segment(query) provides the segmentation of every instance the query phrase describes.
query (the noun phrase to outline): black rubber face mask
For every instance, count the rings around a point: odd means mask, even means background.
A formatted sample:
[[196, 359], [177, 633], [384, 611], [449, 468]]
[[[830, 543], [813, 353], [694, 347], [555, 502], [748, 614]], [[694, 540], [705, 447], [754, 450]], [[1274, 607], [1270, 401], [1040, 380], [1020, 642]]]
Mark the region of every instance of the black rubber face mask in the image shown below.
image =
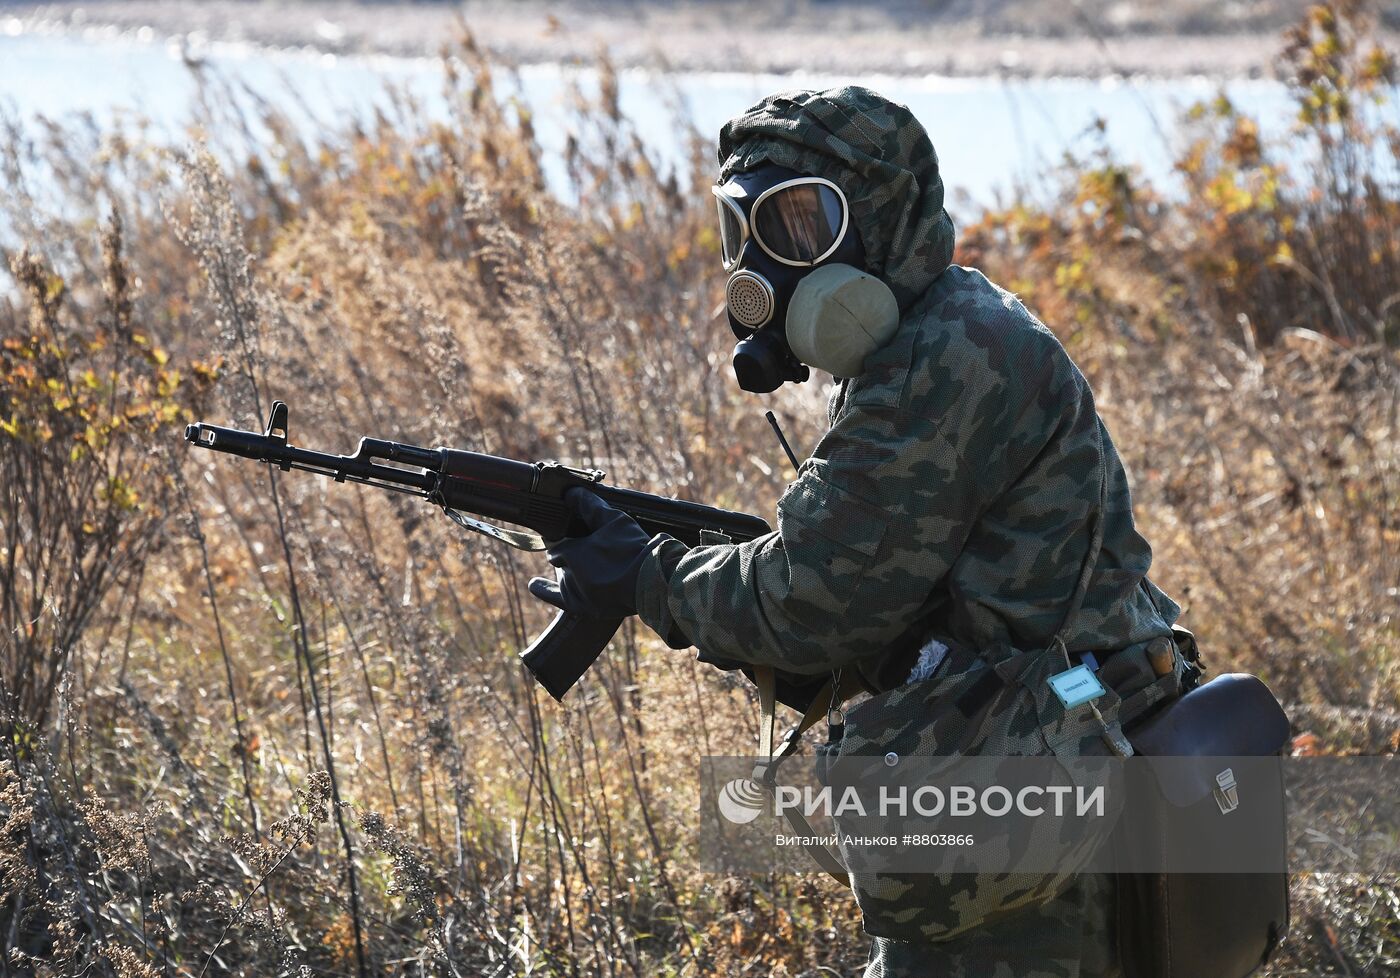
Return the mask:
[[799, 282], [817, 267], [835, 262], [864, 268], [865, 255], [843, 191], [828, 179], [804, 175], [782, 166], [768, 165], [738, 174], [711, 189], [717, 199], [724, 267], [730, 274], [726, 287], [726, 304], [731, 329], [739, 340], [733, 355], [733, 367], [741, 389], [768, 394], [787, 381], [804, 382], [810, 370], [794, 356], [784, 332], [788, 307]]

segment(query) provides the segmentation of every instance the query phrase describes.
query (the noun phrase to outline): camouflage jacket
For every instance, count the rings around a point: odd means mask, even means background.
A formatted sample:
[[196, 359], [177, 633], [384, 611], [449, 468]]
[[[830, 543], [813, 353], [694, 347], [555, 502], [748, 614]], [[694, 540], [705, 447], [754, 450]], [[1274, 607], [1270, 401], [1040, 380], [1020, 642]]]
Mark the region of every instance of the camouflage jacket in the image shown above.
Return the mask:
[[932, 636], [973, 649], [1045, 647], [1060, 626], [1090, 543], [1090, 519], [1099, 502], [1099, 465], [1107, 466], [1108, 503], [1102, 551], [1068, 642], [1071, 651], [1111, 651], [1169, 633], [1179, 608], [1147, 580], [1151, 549], [1135, 529], [1126, 474], [1096, 411], [1090, 387], [1054, 335], [1017, 300], [975, 270], [951, 265], [952, 235], [932, 145], [909, 111], [861, 88], [774, 95], [724, 127], [719, 147], [725, 175], [768, 160], [834, 180], [846, 192], [873, 271], [891, 285], [901, 306], [902, 322], [891, 343], [867, 359], [862, 375], [839, 381], [829, 404], [829, 429], [778, 503], [776, 532], [744, 544], [691, 547], [657, 536], [638, 580], [637, 599], [640, 617], [674, 646], [696, 645], [705, 662], [772, 665], [796, 679], [854, 666], [874, 689], [902, 683], [910, 653]]

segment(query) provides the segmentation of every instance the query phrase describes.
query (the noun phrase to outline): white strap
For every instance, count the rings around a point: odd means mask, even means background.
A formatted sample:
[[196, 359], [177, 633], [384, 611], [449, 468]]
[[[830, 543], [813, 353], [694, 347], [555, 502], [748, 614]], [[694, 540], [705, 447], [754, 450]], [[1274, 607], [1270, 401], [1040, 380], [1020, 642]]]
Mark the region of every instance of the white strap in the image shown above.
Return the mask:
[[[830, 681], [819, 690], [799, 722], [784, 738], [775, 755], [773, 748], [776, 716], [776, 675], [773, 667], [759, 666], [754, 668], [754, 682], [758, 689], [760, 701], [759, 762], [755, 768], [753, 780], [776, 795], [776, 774], [778, 765], [795, 751], [801, 735], [825, 715], [835, 701], [834, 696], [837, 692]], [[825, 872], [844, 887], [851, 886], [845, 867], [829, 847], [809, 840], [816, 836], [812, 826], [800, 812], [789, 806], [782, 811], [789, 824], [803, 840], [803, 847]]]

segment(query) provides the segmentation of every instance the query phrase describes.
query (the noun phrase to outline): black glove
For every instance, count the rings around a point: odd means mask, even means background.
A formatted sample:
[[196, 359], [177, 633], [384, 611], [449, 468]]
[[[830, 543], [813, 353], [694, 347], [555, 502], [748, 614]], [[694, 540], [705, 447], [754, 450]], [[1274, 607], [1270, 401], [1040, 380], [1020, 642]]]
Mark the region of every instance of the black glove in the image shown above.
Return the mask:
[[528, 588], [535, 597], [567, 612], [602, 618], [623, 618], [636, 613], [635, 589], [642, 564], [649, 552], [650, 538], [631, 516], [609, 505], [594, 493], [582, 487], [575, 487], [566, 492], [564, 499], [569, 508], [590, 531], [587, 535], [552, 542], [547, 551], [550, 564], [559, 569], [557, 582], [538, 577], [529, 581]]

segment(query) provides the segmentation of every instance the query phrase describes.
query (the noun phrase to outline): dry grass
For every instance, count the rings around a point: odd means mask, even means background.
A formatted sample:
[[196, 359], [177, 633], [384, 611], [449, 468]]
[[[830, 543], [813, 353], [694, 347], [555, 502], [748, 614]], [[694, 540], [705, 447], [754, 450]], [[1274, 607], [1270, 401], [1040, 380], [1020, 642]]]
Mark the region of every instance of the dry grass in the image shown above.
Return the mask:
[[[814, 878], [706, 878], [687, 854], [696, 801], [694, 756], [748, 750], [754, 725], [747, 692], [630, 627], [562, 709], [532, 688], [512, 656], [547, 619], [522, 588], [537, 562], [460, 532], [421, 504], [179, 450], [180, 424], [195, 416], [255, 426], [274, 396], [290, 401], [296, 442], [347, 451], [359, 433], [600, 465], [617, 482], [766, 513], [787, 477], [756, 407], [729, 379], [705, 153], [687, 174], [659, 175], [604, 72], [601, 95], [580, 99], [568, 170], [579, 202], [567, 206], [545, 189], [530, 123], [467, 42], [447, 62], [454, 118], [435, 123], [405, 98], [372, 126], [327, 129], [309, 146], [272, 106], [257, 120], [209, 110], [209, 147], [180, 153], [80, 121], [10, 131], [0, 145], [6, 260], [17, 287], [0, 298], [0, 416], [6, 498], [0, 520], [5, 737], [0, 786], [1, 975], [536, 974], [848, 974], [863, 954], [850, 901]], [[1286, 55], [1317, 162], [1290, 166], [1251, 136], [1252, 122], [1221, 103], [1196, 113], [1178, 188], [1152, 188], [1108, 158], [1068, 166], [1058, 198], [985, 215], [965, 232], [959, 257], [1018, 290], [1063, 337], [1092, 378], [1134, 478], [1140, 520], [1157, 549], [1157, 577], [1184, 602], [1214, 668], [1253, 668], [1275, 684], [1326, 750], [1394, 750], [1400, 683], [1396, 343], [1400, 336], [1400, 138], [1364, 100], [1394, 94], [1394, 62], [1370, 53], [1351, 10], [1315, 15]], [[1390, 878], [1300, 880], [1297, 937], [1277, 974], [1384, 976], [1396, 968], [1400, 910]], [[820, 390], [784, 392], [775, 406], [800, 445], [816, 439]], [[228, 105], [209, 78], [209, 106]]]

